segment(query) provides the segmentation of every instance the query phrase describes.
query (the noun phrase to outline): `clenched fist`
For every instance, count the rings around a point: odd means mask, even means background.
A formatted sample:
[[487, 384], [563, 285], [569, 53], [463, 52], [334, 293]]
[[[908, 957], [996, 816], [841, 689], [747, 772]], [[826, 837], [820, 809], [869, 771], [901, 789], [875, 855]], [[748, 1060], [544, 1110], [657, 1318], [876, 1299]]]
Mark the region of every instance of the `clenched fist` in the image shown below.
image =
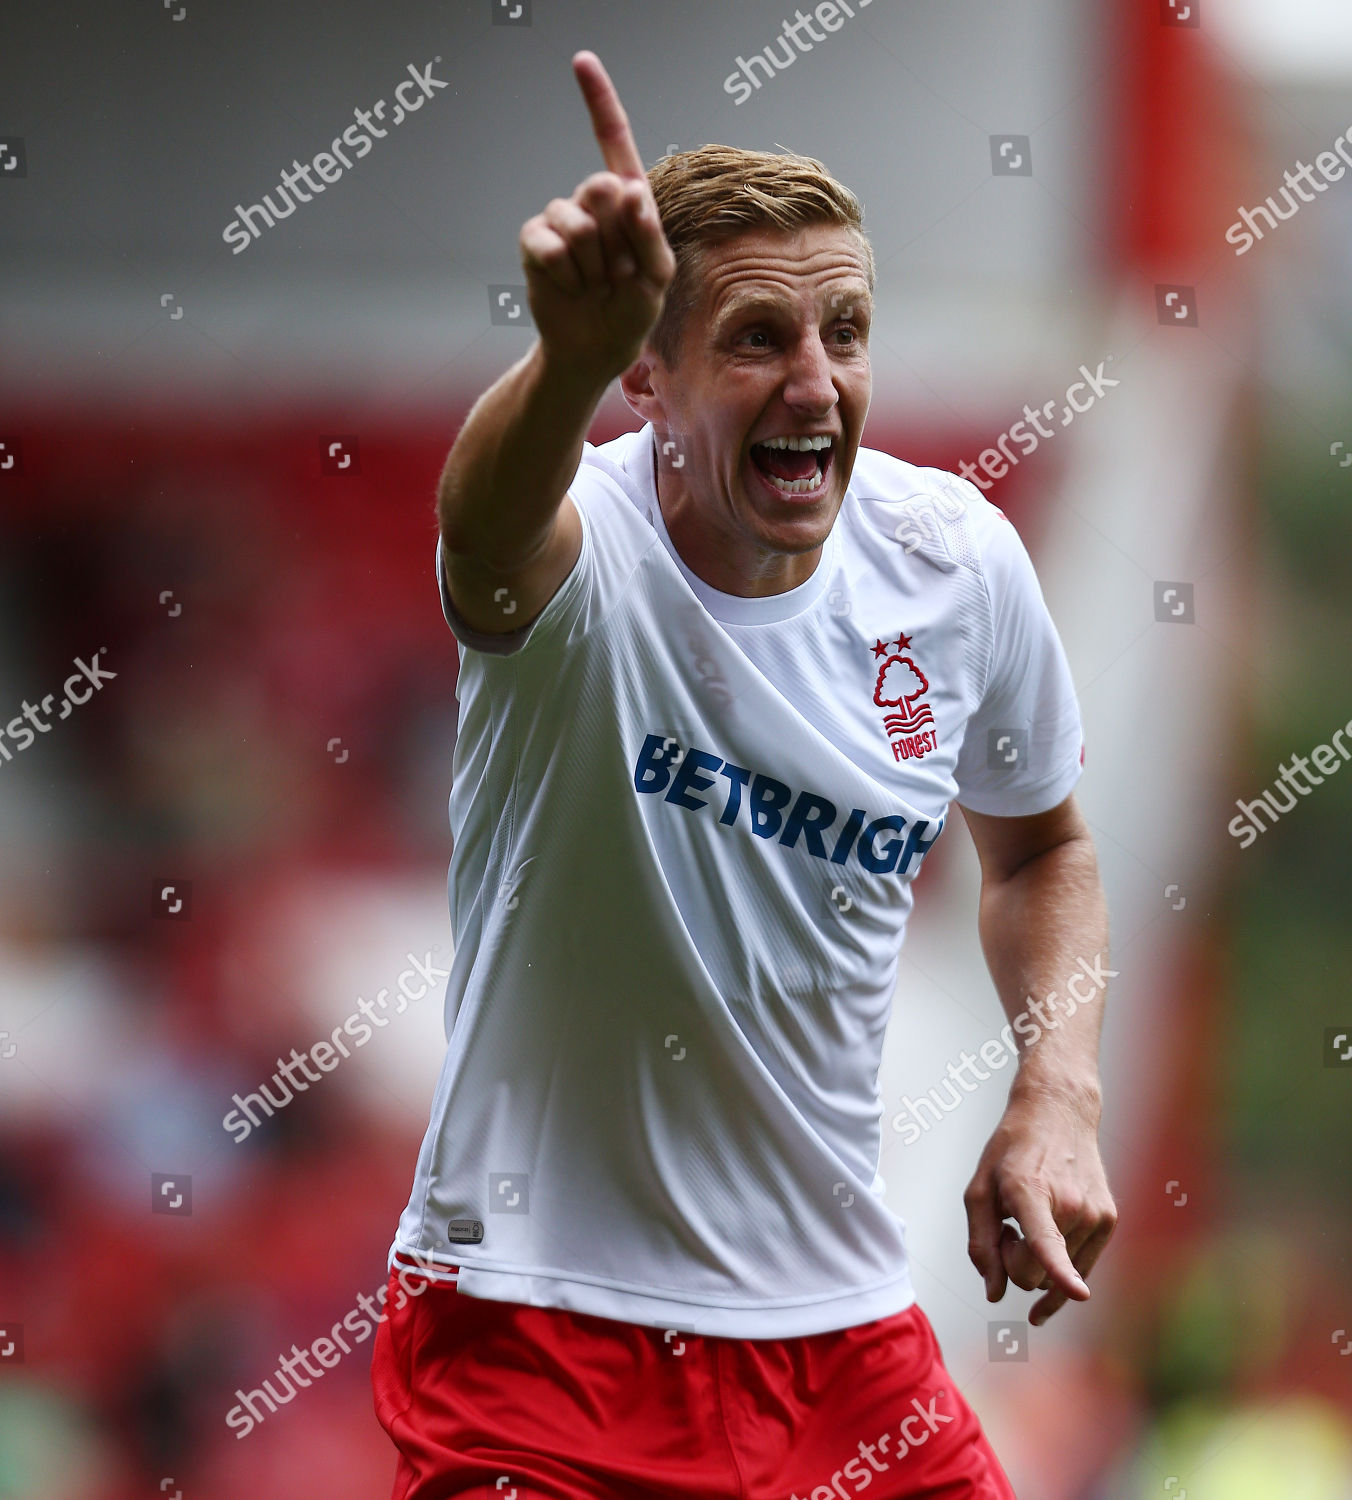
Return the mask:
[[574, 71], [585, 99], [606, 169], [586, 178], [569, 198], [556, 198], [522, 226], [519, 242], [532, 314], [544, 351], [553, 362], [605, 384], [632, 364], [660, 311], [664, 293], [675, 272], [675, 259], [662, 231], [656, 207], [626, 115], [607, 72], [594, 52], [581, 51], [572, 58]]

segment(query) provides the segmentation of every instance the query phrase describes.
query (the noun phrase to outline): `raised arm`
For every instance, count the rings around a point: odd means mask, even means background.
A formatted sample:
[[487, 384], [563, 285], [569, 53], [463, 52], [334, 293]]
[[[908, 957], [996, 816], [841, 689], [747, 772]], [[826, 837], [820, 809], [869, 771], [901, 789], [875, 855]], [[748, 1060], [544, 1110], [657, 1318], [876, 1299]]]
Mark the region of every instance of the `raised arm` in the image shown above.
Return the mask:
[[438, 488], [438, 515], [447, 584], [455, 606], [469, 625], [492, 634], [518, 629], [541, 611], [577, 562], [582, 525], [565, 489], [576, 472], [589, 422], [610, 381], [631, 365], [656, 318], [675, 267], [624, 109], [599, 57], [585, 50], [573, 56], [573, 69], [587, 104], [605, 168], [582, 181], [569, 199], [557, 198], [524, 224], [518, 239], [538, 342], [474, 404], [448, 456]]

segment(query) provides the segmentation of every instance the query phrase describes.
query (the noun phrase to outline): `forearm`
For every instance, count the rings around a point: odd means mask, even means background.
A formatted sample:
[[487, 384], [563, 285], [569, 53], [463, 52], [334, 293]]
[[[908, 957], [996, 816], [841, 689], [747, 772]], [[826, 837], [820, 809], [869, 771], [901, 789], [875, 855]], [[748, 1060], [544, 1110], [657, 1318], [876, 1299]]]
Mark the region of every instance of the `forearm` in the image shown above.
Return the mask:
[[987, 963], [1020, 1052], [1011, 1095], [1040, 1092], [1057, 1096], [1089, 1112], [1097, 1122], [1100, 1099], [1098, 1049], [1108, 971], [1108, 922], [1092, 841], [1087, 832], [1036, 855], [1003, 880], [983, 883], [979, 920], [980, 936]]
[[482, 395], [471, 410], [447, 458], [438, 489], [438, 521], [448, 551], [497, 567], [509, 567], [529, 559], [543, 543], [580, 461], [587, 429], [608, 382], [550, 360], [539, 341]]
[[1046, 1293], [1029, 1311], [1032, 1324], [1043, 1322], [1071, 1297], [1083, 1302], [1090, 1295], [1085, 1279], [1112, 1234], [1117, 1215], [1096, 1143], [1102, 1102], [1097, 1058], [1108, 970], [1107, 913], [1091, 836], [1072, 795], [1055, 808], [1024, 817], [1003, 818], [964, 810], [983, 866], [979, 924], [983, 949], [1020, 1055], [1007, 1106], [964, 1195], [969, 1223], [969, 1256], [986, 1281], [988, 1300], [998, 1302], [1008, 1281]]

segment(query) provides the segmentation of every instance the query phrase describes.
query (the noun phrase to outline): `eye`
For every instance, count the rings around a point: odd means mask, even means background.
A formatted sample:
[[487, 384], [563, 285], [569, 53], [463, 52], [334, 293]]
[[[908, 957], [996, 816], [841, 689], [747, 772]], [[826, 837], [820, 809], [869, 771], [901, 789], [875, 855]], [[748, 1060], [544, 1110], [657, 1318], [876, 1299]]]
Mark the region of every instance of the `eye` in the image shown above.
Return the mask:
[[745, 332], [742, 336], [742, 343], [752, 339], [764, 339], [765, 343], [754, 346], [761, 348], [768, 347], [769, 341], [769, 334], [764, 328], [754, 328]]

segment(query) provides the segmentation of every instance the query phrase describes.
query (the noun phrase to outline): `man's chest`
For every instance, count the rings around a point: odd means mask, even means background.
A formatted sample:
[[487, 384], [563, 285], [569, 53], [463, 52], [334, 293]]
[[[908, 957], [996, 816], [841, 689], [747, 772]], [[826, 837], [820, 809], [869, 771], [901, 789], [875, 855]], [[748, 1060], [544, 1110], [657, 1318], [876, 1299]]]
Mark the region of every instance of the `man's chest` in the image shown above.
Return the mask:
[[728, 630], [728, 635], [765, 684], [858, 768], [917, 809], [938, 816], [956, 793], [955, 771], [969, 717], [975, 709], [980, 686], [968, 623], [952, 599], [941, 596], [846, 598], [842, 593], [822, 612], [769, 629]]

